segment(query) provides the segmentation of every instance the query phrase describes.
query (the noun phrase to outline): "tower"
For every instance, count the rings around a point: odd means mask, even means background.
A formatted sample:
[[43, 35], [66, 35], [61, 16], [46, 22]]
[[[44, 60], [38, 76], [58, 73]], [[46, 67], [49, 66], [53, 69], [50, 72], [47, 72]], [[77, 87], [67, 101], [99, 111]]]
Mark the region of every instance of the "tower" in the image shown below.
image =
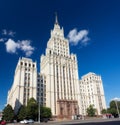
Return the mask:
[[79, 113], [79, 89], [78, 70], [78, 68], [77, 59], [75, 54], [70, 54], [69, 46], [69, 42], [68, 41], [64, 36], [64, 29], [59, 27], [61, 26], [59, 25], [57, 16], [56, 14], [55, 22], [53, 30], [51, 30], [51, 35], [49, 40], [48, 41], [46, 50], [45, 55], [42, 55], [40, 60], [40, 64], [41, 70], [40, 72], [46, 76], [46, 99], [45, 97], [46, 106], [51, 108], [53, 116], [64, 117], [68, 117]]
[[16, 114], [18, 110], [21, 106], [22, 105], [27, 105], [27, 101], [32, 97], [36, 99], [36, 95], [37, 75], [37, 69], [36, 62], [33, 62], [32, 59], [28, 58], [26, 58], [22, 57], [22, 59], [20, 58], [16, 67], [16, 70], [15, 71], [13, 84], [11, 88], [8, 92], [7, 104], [10, 104], [14, 110]]

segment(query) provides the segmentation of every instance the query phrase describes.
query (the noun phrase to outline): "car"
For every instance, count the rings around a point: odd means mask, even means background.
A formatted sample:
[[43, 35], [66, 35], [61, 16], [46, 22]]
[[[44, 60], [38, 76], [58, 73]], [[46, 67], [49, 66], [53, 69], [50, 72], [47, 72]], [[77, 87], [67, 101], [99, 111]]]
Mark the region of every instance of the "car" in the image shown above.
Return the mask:
[[33, 119], [29, 119], [28, 122], [29, 123], [34, 123], [34, 120]]
[[1, 120], [0, 125], [6, 125], [6, 121], [2, 121]]
[[28, 124], [29, 123], [28, 120], [24, 119], [25, 120], [20, 121], [20, 123], [24, 124]]

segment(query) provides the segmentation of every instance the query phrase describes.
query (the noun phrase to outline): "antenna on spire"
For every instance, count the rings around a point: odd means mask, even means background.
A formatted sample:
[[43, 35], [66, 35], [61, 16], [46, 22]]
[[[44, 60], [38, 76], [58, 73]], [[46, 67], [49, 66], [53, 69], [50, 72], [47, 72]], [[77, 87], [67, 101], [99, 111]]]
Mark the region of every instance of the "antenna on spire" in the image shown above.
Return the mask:
[[57, 12], [55, 12], [55, 24], [58, 24], [58, 21]]

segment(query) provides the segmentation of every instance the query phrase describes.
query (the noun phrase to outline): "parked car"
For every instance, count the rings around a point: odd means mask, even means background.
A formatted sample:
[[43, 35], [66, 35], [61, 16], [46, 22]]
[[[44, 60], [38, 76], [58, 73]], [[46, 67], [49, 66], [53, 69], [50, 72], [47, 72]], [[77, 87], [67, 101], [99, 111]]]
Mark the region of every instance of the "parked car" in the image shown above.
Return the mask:
[[6, 125], [6, 121], [2, 121], [1, 120], [0, 125]]
[[28, 122], [29, 123], [34, 123], [34, 120], [33, 119], [29, 119]]
[[24, 119], [25, 120], [20, 121], [20, 123], [24, 124], [28, 124], [29, 123], [28, 120]]

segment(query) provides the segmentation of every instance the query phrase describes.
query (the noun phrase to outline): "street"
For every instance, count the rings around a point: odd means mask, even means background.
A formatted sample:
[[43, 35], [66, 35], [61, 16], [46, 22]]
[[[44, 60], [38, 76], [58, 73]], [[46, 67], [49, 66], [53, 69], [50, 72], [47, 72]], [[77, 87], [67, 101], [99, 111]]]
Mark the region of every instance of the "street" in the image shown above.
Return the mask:
[[[90, 119], [88, 120], [77, 120], [63, 121], [50, 121], [46, 123], [45, 122], [37, 123], [38, 122], [29, 124], [30, 125], [120, 125], [120, 119]], [[13, 123], [9, 124], [6, 125], [27, 125], [25, 124], [16, 123]]]
[[37, 123], [34, 123], [34, 125], [120, 125], [120, 119], [93, 119], [91, 120], [76, 120], [66, 121], [56, 122], [58, 121], [54, 122], [56, 121], [45, 123], [39, 123], [41, 124]]
[[[100, 122], [94, 123], [96, 122], [86, 123], [74, 123], [71, 125], [120, 125], [120, 121], [110, 121], [108, 122]], [[72, 124], [68, 124], [66, 125], [70, 125]], [[65, 124], [64, 123], [64, 125], [65, 125]]]

